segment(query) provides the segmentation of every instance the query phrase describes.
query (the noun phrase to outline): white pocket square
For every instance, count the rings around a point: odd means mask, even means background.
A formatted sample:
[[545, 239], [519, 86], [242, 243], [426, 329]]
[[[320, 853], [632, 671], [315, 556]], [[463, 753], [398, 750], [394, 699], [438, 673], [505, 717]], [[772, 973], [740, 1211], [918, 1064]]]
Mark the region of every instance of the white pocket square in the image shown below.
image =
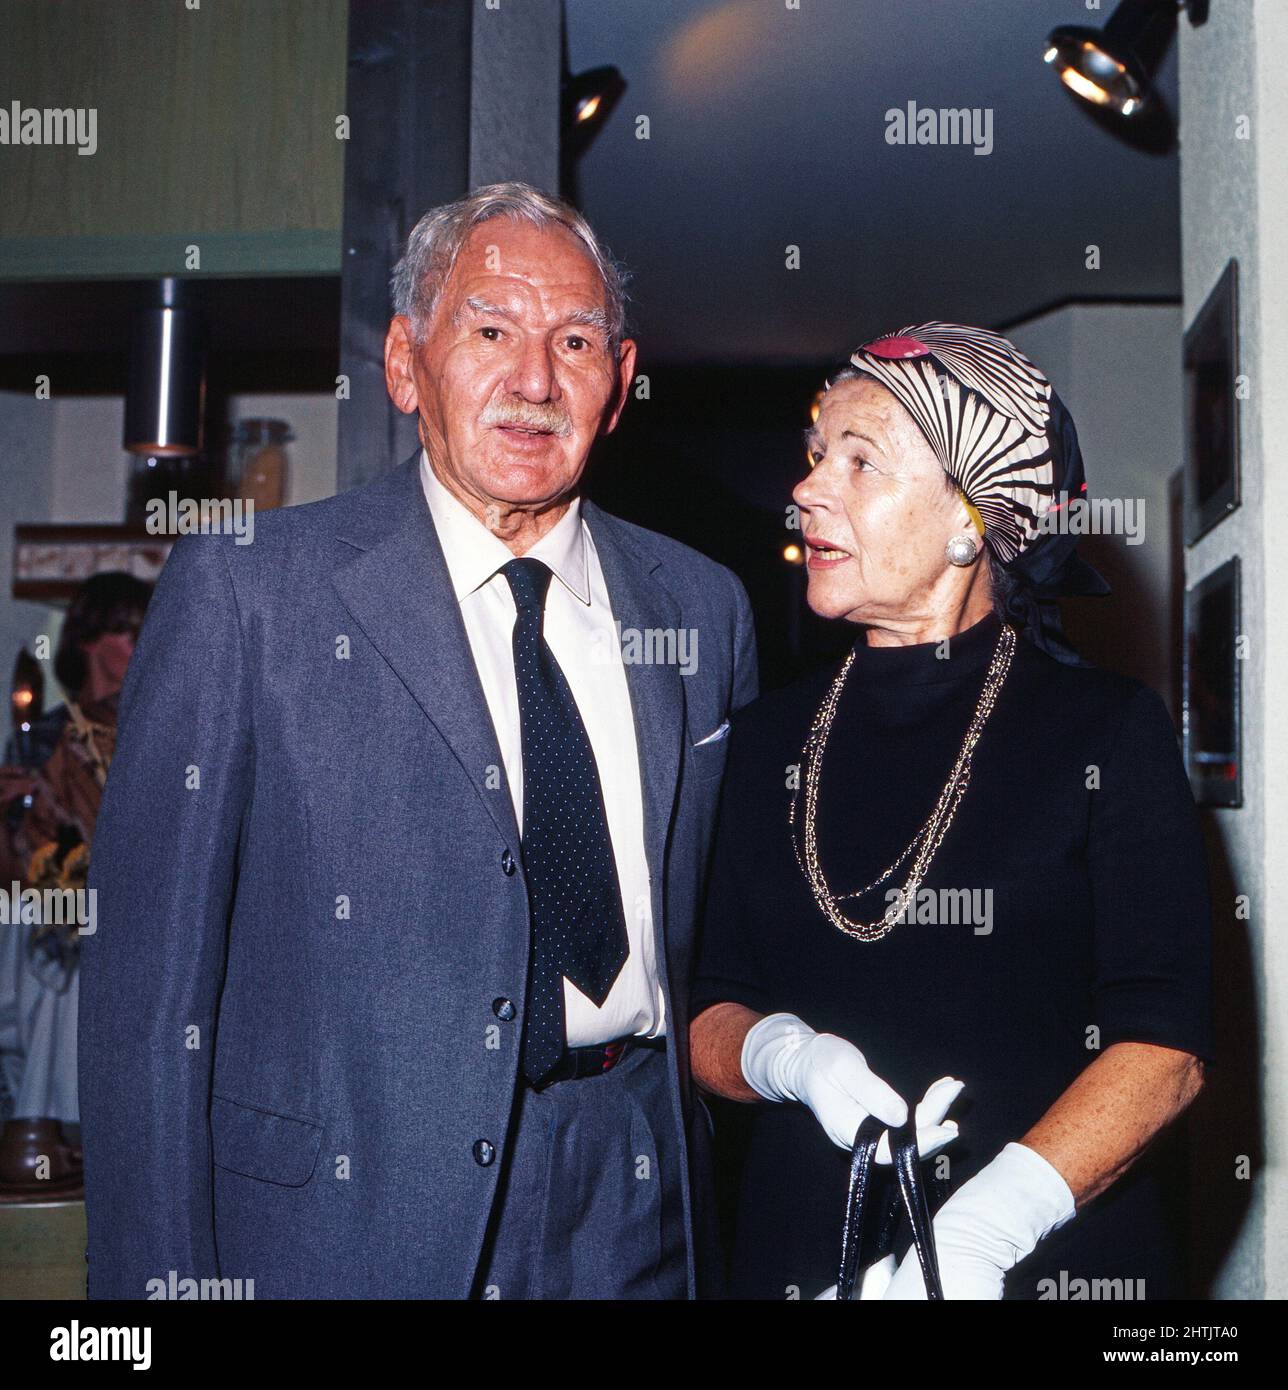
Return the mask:
[[714, 743], [722, 739], [728, 735], [730, 728], [730, 722], [726, 719], [715, 731], [696, 742], [693, 747], [701, 747]]

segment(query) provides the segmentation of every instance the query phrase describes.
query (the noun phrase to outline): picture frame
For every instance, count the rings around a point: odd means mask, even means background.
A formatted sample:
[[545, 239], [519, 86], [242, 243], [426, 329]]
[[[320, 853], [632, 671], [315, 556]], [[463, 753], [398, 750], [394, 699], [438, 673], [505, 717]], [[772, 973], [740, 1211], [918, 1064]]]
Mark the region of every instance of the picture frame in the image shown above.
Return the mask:
[[116, 524], [19, 524], [14, 529], [11, 593], [13, 599], [41, 601], [57, 605], [68, 603], [82, 582], [94, 574], [117, 569], [147, 582], [155, 583], [174, 543], [174, 536], [151, 534], [141, 527]]
[[1242, 805], [1242, 691], [1241, 687], [1242, 659], [1239, 650], [1241, 619], [1241, 582], [1239, 557], [1233, 557], [1186, 591], [1183, 652], [1183, 744], [1185, 764], [1196, 801], [1206, 807], [1237, 807]]
[[1240, 429], [1237, 381], [1239, 370], [1238, 297], [1238, 264], [1232, 257], [1183, 337], [1183, 378], [1185, 461], [1185, 544], [1192, 545], [1238, 507], [1240, 500]]

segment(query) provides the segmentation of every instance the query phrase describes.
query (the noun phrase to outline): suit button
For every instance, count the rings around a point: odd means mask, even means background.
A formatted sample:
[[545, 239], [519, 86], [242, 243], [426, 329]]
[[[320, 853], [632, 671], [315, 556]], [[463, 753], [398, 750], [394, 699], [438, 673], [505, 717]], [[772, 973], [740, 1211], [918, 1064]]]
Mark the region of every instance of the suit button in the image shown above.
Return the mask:
[[516, 871], [516, 862], [510, 850], [506, 848], [501, 857], [501, 866], [506, 876], [513, 876]]
[[495, 1145], [485, 1139], [478, 1139], [473, 1146], [473, 1155], [476, 1163], [483, 1168], [492, 1164], [496, 1155]]
[[492, 1003], [492, 1009], [496, 1017], [503, 1021], [512, 1021], [516, 1016], [517, 1010], [512, 1001], [507, 998], [497, 998]]

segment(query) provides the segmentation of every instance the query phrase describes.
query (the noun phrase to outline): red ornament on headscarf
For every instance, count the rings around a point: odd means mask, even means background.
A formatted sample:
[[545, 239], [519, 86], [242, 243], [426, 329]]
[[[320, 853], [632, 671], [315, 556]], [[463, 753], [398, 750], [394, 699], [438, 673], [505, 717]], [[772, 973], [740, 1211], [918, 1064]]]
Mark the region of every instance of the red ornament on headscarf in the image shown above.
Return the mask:
[[864, 345], [861, 350], [884, 359], [907, 359], [929, 355], [930, 349], [923, 343], [913, 337], [897, 335], [889, 335], [872, 341]]

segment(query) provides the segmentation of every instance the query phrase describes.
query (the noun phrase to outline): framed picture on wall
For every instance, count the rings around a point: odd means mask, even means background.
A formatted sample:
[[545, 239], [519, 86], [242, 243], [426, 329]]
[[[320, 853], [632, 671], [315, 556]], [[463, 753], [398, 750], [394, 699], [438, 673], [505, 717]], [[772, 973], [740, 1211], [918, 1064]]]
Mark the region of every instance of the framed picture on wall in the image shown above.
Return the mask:
[[1183, 737], [1185, 762], [1196, 800], [1200, 805], [1234, 807], [1242, 805], [1241, 758], [1241, 724], [1240, 575], [1239, 560], [1235, 556], [1187, 591], [1185, 603]]
[[175, 541], [174, 535], [153, 535], [143, 528], [116, 524], [20, 524], [14, 528], [13, 566], [11, 596], [15, 599], [43, 601], [60, 605], [68, 602], [85, 579], [100, 572], [118, 570], [154, 584]]
[[1240, 447], [1237, 378], [1239, 373], [1238, 340], [1237, 264], [1232, 258], [1184, 336], [1183, 357], [1185, 432], [1185, 543], [1190, 546], [1239, 505], [1240, 476], [1239, 461]]

